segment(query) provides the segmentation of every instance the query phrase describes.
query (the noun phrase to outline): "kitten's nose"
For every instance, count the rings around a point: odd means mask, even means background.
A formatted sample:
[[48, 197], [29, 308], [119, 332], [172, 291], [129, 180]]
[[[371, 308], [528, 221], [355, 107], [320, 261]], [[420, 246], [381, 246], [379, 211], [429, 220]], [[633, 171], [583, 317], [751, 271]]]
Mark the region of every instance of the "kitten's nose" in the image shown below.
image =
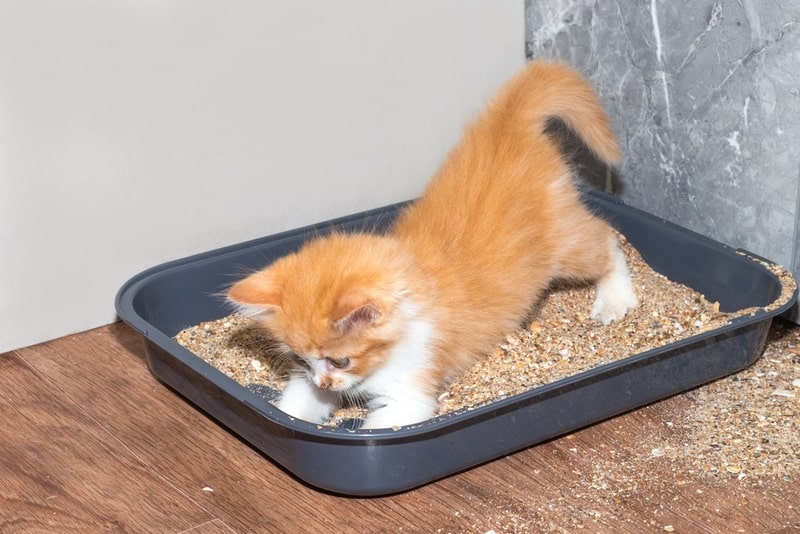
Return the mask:
[[325, 375], [318, 378], [317, 382], [317, 386], [321, 389], [329, 389], [331, 385], [331, 380], [329, 376]]

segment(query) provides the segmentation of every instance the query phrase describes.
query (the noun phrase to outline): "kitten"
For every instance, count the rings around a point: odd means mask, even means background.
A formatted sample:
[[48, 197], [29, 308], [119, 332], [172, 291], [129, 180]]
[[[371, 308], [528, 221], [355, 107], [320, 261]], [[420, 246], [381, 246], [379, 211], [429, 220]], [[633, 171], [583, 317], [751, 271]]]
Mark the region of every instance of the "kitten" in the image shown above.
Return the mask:
[[537, 61], [527, 66], [501, 89], [484, 113], [468, 126], [459, 145], [451, 152], [419, 200], [404, 209], [388, 235], [335, 234], [313, 240], [298, 251], [234, 284], [228, 297], [243, 310], [255, 313], [269, 331], [297, 356], [298, 364], [277, 406], [291, 416], [319, 424], [346, 398], [365, 399], [369, 412], [363, 428], [395, 427], [419, 422], [434, 416], [441, 389], [517, 327], [553, 279], [570, 278], [596, 282], [596, 295], [590, 317], [604, 324], [620, 319], [637, 304], [625, 259], [611, 228], [585, 208], [572, 179], [570, 166], [554, 141], [544, 133], [548, 118], [557, 117], [564, 121], [602, 161], [614, 166], [622, 157], [607, 117], [594, 91], [580, 75], [564, 65]]

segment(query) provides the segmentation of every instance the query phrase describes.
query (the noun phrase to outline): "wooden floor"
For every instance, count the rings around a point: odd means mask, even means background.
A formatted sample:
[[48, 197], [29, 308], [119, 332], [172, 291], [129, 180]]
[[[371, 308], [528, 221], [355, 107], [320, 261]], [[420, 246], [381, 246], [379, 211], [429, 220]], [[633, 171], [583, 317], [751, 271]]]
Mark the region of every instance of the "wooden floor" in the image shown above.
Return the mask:
[[273, 532], [550, 532], [715, 532], [780, 533], [800, 532], [800, 490], [796, 481], [770, 480], [754, 484], [733, 477], [687, 478], [660, 471], [656, 463], [646, 477], [633, 481], [588, 479], [598, 464], [624, 463], [642, 438], [686, 407], [686, 396], [676, 397], [409, 492], [385, 498], [347, 498], [321, 493], [301, 483], [181, 399], [149, 374], [137, 334], [121, 323], [0, 355], [0, 532]]

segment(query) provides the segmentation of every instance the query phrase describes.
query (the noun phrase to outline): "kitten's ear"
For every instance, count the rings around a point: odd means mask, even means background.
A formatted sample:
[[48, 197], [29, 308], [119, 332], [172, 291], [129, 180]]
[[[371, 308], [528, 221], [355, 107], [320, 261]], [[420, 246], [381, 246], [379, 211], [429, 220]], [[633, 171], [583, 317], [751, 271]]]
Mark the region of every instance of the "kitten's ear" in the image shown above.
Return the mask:
[[356, 292], [349, 293], [340, 298], [332, 314], [332, 322], [334, 330], [338, 333], [342, 335], [376, 324], [383, 318], [383, 313], [380, 306], [376, 301], [361, 293]]
[[280, 306], [281, 298], [281, 287], [273, 273], [269, 270], [264, 270], [255, 273], [234, 284], [229, 290], [227, 295], [230, 301], [246, 310], [261, 312], [271, 312]]

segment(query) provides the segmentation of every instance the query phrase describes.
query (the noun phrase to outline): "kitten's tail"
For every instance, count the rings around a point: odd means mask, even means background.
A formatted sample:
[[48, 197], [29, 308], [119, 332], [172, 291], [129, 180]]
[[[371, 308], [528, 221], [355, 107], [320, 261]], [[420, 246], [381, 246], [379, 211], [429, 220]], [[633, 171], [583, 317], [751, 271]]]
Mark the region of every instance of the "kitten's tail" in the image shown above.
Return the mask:
[[537, 125], [538, 132], [544, 131], [548, 118], [557, 117], [564, 121], [568, 127], [574, 131], [599, 158], [609, 165], [617, 165], [621, 160], [622, 155], [608, 117], [593, 87], [576, 71], [561, 63], [537, 60], [533, 62], [506, 86], [506, 102], [512, 106], [519, 103], [519, 99], [524, 99], [524, 107], [528, 112], [527, 120]]

